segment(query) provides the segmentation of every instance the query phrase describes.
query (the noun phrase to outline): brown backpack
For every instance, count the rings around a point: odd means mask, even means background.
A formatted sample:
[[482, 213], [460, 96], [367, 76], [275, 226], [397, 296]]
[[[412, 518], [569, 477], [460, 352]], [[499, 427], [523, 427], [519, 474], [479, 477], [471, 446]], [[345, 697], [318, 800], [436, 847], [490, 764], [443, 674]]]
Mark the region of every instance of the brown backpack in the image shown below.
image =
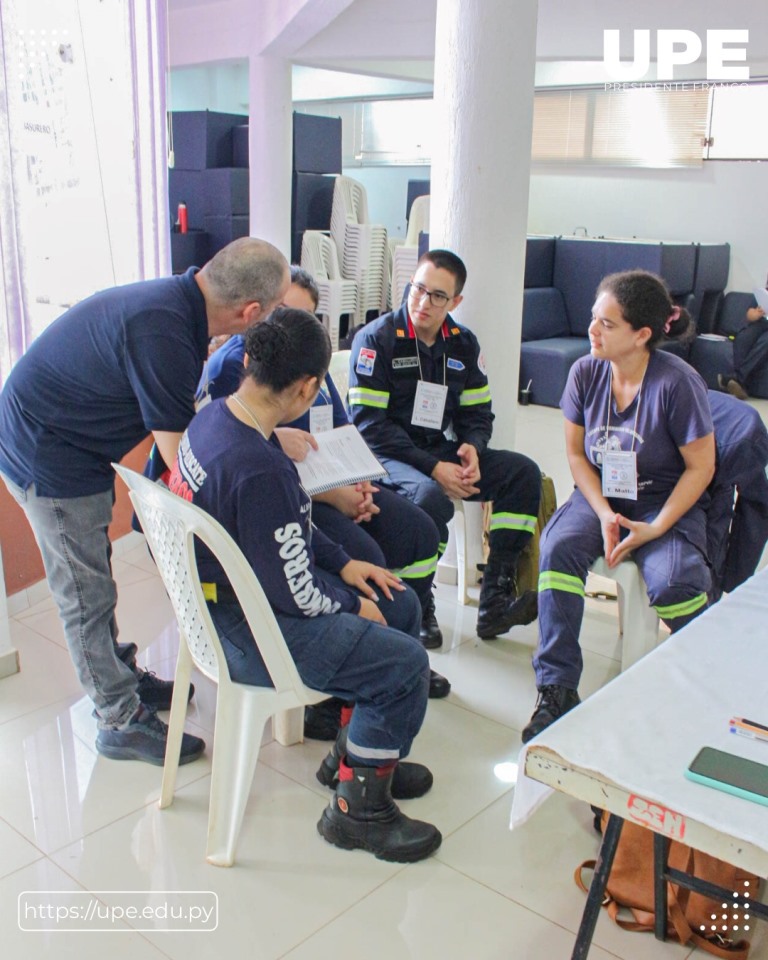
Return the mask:
[[[722, 902], [682, 888], [669, 881], [667, 885], [667, 937], [683, 944], [689, 943], [716, 956], [733, 960], [747, 960], [750, 944], [742, 935], [744, 928], [743, 913], [749, 909], [744, 900], [757, 901], [760, 880], [754, 875], [677, 841], [671, 841], [668, 856], [668, 866], [739, 894], [724, 911]], [[603, 905], [613, 921], [625, 930], [653, 932], [655, 923], [653, 881], [653, 831], [625, 820], [607, 884]], [[581, 874], [584, 869], [594, 869], [595, 861], [590, 860], [580, 864], [573, 877], [580, 889], [588, 891]], [[605, 810], [601, 816], [604, 831], [609, 814]], [[619, 915], [622, 908], [627, 908], [633, 919]], [[753, 916], [746, 924], [752, 929], [755, 921]]]

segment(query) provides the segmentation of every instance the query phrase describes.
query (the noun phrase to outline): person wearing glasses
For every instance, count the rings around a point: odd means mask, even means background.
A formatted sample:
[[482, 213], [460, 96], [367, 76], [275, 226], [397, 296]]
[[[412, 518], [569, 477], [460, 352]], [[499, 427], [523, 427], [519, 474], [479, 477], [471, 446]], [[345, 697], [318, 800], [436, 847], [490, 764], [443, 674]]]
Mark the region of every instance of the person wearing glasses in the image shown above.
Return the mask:
[[[535, 590], [518, 595], [516, 576], [518, 559], [536, 527], [542, 478], [537, 464], [519, 453], [489, 449], [493, 420], [490, 389], [483, 355], [476, 336], [449, 315], [461, 301], [467, 271], [461, 259], [452, 251], [436, 249], [426, 252], [418, 262], [406, 303], [362, 328], [353, 339], [350, 362], [349, 401], [351, 418], [389, 473], [385, 482], [426, 511], [437, 524], [441, 552], [445, 550], [448, 536], [447, 526], [453, 515], [453, 499], [494, 501], [490, 527], [490, 552], [482, 582], [477, 629], [479, 637], [490, 640], [517, 625], [530, 623], [538, 616]], [[436, 614], [431, 594], [423, 616], [422, 636], [430, 630]]]

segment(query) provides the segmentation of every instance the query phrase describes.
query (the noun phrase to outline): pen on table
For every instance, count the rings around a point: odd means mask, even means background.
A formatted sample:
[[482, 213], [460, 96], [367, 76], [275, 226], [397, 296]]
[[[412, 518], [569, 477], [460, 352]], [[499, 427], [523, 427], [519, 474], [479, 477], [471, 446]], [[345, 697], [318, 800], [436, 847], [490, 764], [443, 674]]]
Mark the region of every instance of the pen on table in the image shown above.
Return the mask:
[[729, 721], [729, 732], [752, 739], [760, 740], [768, 742], [768, 727], [745, 718], [735, 717]]

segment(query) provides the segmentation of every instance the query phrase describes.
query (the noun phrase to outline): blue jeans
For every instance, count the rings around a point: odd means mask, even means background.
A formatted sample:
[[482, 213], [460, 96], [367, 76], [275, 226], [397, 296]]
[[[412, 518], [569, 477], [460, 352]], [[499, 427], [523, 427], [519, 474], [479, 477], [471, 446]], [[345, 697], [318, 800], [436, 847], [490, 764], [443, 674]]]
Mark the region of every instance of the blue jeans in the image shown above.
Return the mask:
[[[307, 618], [278, 615], [277, 620], [303, 682], [313, 688], [355, 703], [348, 738], [348, 753], [352, 761], [369, 766], [384, 765], [407, 755], [424, 719], [429, 691], [429, 660], [418, 638], [422, 607], [411, 588], [394, 594], [396, 599], [391, 603], [383, 598], [379, 602], [389, 625], [385, 627], [350, 613], [333, 614]], [[209, 609], [224, 649], [232, 679], [237, 682], [269, 686], [270, 680], [240, 606], [235, 603], [209, 603]], [[322, 571], [324, 579], [339, 580]]]
[[32, 485], [25, 491], [4, 476], [4, 481], [11, 494], [24, 510], [40, 549], [51, 594], [58, 608], [70, 654], [80, 683], [94, 703], [100, 729], [126, 725], [139, 706], [136, 671], [119, 657], [115, 613], [117, 589], [112, 577], [111, 552], [108, 529], [112, 517], [113, 491], [75, 498], [38, 498]]

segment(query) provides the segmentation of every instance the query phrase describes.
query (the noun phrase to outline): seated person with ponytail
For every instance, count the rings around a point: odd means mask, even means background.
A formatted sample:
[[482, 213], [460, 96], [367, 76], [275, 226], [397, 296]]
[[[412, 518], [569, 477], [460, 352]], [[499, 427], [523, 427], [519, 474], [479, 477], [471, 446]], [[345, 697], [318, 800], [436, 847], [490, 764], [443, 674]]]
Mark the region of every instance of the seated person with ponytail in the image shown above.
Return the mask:
[[[341, 545], [349, 556], [392, 569], [414, 589], [424, 612], [432, 595], [432, 585], [436, 571], [439, 534], [434, 521], [419, 507], [405, 500], [393, 491], [366, 483], [338, 488], [313, 498], [313, 522], [330, 539]], [[303, 460], [314, 433], [348, 424], [346, 409], [329, 374], [325, 379], [313, 405], [305, 414], [278, 430], [277, 435], [284, 450], [294, 460]], [[199, 396], [215, 399], [235, 393], [243, 377], [245, 349], [244, 336], [232, 337], [209, 361], [205, 383], [199, 389]], [[341, 705], [334, 700], [308, 707], [305, 712], [305, 736], [320, 739], [335, 739], [338, 730]], [[316, 311], [319, 298], [318, 289], [310, 273], [292, 264], [290, 286], [283, 299], [283, 305], [312, 313]], [[444, 698], [450, 691], [450, 682], [436, 671], [430, 671], [429, 698]], [[428, 649], [441, 645], [442, 637], [435, 620], [433, 633], [425, 636], [423, 618], [420, 638]]]
[[662, 339], [685, 339], [693, 326], [689, 314], [673, 304], [663, 280], [645, 271], [635, 270], [606, 276], [598, 289], [589, 331], [591, 351], [572, 366], [561, 403], [565, 419], [566, 450], [576, 489], [566, 503], [556, 512], [541, 537], [539, 589], [539, 643], [533, 660], [539, 694], [534, 713], [521, 737], [527, 742], [580, 702], [577, 690], [583, 666], [579, 638], [584, 606], [584, 586], [589, 566], [602, 554], [611, 568], [630, 556], [641, 570], [653, 608], [674, 633], [707, 608], [711, 579], [707, 554], [706, 491], [715, 471], [715, 442], [706, 385], [697, 372], [680, 358], [655, 348]]
[[[432, 774], [422, 765], [402, 762], [422, 724], [428, 700], [429, 660], [418, 636], [422, 610], [415, 594], [386, 569], [353, 559], [312, 525], [312, 502], [300, 484], [296, 468], [273, 437], [275, 428], [304, 414], [314, 401], [329, 365], [331, 350], [328, 334], [310, 313], [282, 307], [246, 333], [246, 374], [234, 395], [211, 402], [196, 415], [183, 437], [169, 487], [199, 505], [221, 523], [239, 545], [263, 587], [304, 683], [356, 705], [316, 776], [335, 791], [317, 827], [327, 841], [345, 849], [362, 848], [387, 861], [410, 862], [426, 858], [440, 846], [442, 836], [433, 825], [403, 816], [393, 799], [419, 797], [432, 786]], [[217, 602], [208, 603], [234, 681], [268, 686], [270, 679], [241, 610], [216, 559], [198, 543], [197, 558], [201, 579], [217, 585]], [[280, 551], [290, 538], [290, 571]], [[297, 558], [304, 569], [297, 583]]]

